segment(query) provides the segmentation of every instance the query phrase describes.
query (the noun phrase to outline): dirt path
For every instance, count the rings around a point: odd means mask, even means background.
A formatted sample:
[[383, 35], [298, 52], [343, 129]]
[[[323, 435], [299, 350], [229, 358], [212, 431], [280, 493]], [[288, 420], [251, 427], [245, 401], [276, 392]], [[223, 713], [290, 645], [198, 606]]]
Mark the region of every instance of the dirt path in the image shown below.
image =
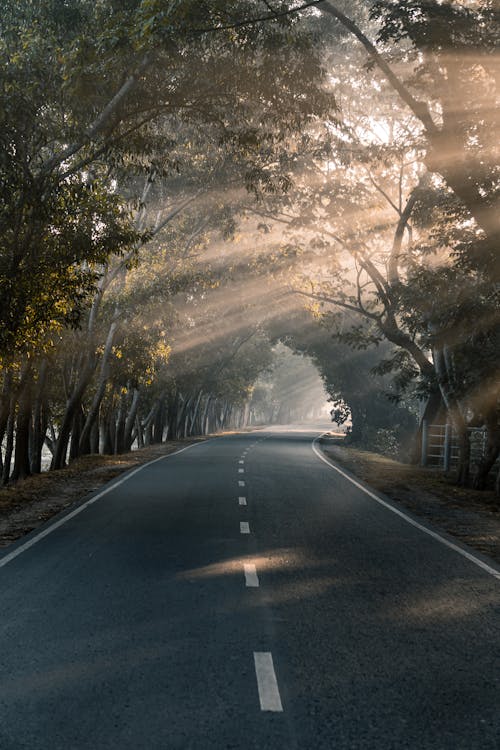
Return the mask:
[[414, 514], [423, 518], [475, 549], [500, 563], [500, 504], [492, 491], [482, 492], [456, 487], [443, 475], [434, 471], [400, 463], [374, 453], [344, 446], [337, 436], [322, 438], [321, 446], [325, 453], [372, 487], [410, 510]]

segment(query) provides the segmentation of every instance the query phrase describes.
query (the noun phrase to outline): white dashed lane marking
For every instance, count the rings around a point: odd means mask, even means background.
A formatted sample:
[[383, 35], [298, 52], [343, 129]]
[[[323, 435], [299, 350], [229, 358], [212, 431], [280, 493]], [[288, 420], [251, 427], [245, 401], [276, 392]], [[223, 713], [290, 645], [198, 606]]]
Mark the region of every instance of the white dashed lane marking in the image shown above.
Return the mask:
[[254, 652], [254, 660], [261, 711], [265, 711], [282, 712], [283, 710], [271, 652]]
[[246, 498], [242, 496], [239, 496], [238, 501], [239, 499], [239, 505], [242, 506], [246, 506], [247, 504]]
[[243, 534], [250, 534], [250, 532], [249, 523], [245, 521], [241, 521], [240, 524], [240, 533]]
[[238, 481], [238, 485], [239, 487], [243, 487], [245, 486], [245, 482], [241, 480]]
[[244, 567], [245, 581], [247, 587], [259, 587], [259, 580], [257, 575], [256, 568], [255, 564], [248, 563], [244, 563]]
[[240, 473], [244, 473], [244, 469], [243, 468], [239, 468], [238, 471]]

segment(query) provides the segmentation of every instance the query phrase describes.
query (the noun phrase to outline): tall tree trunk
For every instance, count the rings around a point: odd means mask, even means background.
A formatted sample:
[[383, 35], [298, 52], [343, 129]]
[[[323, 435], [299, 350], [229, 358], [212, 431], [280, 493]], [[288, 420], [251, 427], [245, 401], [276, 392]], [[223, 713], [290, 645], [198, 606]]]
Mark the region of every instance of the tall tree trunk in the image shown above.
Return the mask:
[[161, 444], [163, 441], [163, 437], [165, 414], [165, 407], [164, 400], [160, 398], [157, 412], [153, 424], [153, 429], [152, 440], [153, 444]]
[[16, 423], [14, 460], [14, 466], [11, 478], [14, 481], [28, 477], [31, 473], [30, 460], [30, 437], [32, 422], [32, 392], [31, 383], [26, 383], [19, 399], [19, 405]]
[[169, 393], [168, 398], [167, 423], [168, 435], [169, 439], [175, 439], [177, 436], [177, 421], [179, 405], [179, 400], [177, 390], [173, 393]]
[[95, 455], [99, 453], [99, 423], [97, 419], [96, 419], [92, 427], [90, 434], [90, 441], [89, 439], [90, 447], [90, 453]]
[[202, 398], [202, 390], [200, 390], [197, 397], [196, 402], [193, 408], [190, 421], [189, 431], [189, 435], [200, 434], [201, 430], [197, 423], [197, 419], [199, 414], [201, 398]]
[[210, 414], [210, 433], [216, 433], [218, 430], [218, 405], [217, 400], [218, 399], [214, 398], [211, 405]]
[[5, 372], [2, 385], [2, 390], [0, 396], [0, 447], [6, 432], [9, 415], [11, 411], [11, 400], [13, 388], [13, 381], [12, 372], [8, 370]]
[[242, 427], [245, 428], [249, 425], [250, 415], [250, 402], [248, 399], [245, 403], [243, 416]]
[[14, 444], [14, 432], [16, 413], [16, 399], [13, 395], [11, 398], [10, 409], [7, 422], [6, 433], [6, 444], [3, 463], [3, 470], [2, 479], [4, 486], [8, 483], [10, 478], [11, 466]]
[[125, 433], [124, 440], [125, 450], [130, 451], [133, 443], [133, 430], [135, 423], [139, 405], [140, 393], [138, 388], [134, 388], [133, 391], [132, 401], [127, 416], [125, 424]]
[[114, 454], [122, 454], [125, 449], [124, 440], [125, 442], [126, 403], [126, 394], [121, 392], [120, 396], [115, 428]]
[[[91, 427], [90, 431], [83, 437], [83, 429], [86, 423], [86, 418], [85, 414], [82, 408], [81, 413], [81, 419], [79, 427], [78, 436], [75, 436], [75, 449], [78, 456], [88, 455], [92, 452], [91, 443], [91, 437], [93, 429], [97, 420], [95, 420]], [[76, 442], [76, 437], [78, 438], [78, 442]]]
[[208, 434], [209, 430], [209, 411], [211, 403], [212, 397], [209, 393], [205, 403], [201, 420], [201, 434], [204, 435]]
[[144, 435], [140, 417], [138, 413], [136, 416], [136, 427], [135, 434], [137, 441], [139, 450], [144, 447]]
[[80, 375], [66, 406], [65, 412], [58, 437], [54, 455], [51, 465], [51, 470], [60, 469], [65, 465], [68, 445], [74, 418], [80, 407], [85, 392], [92, 378], [95, 368], [95, 356], [89, 356], [83, 364]]
[[104, 397], [107, 383], [109, 376], [109, 362], [117, 327], [115, 320], [109, 327], [105, 345], [101, 361], [99, 380], [96, 391], [80, 436], [80, 451], [83, 455], [86, 451], [87, 445], [90, 449], [89, 439], [92, 428], [98, 417], [100, 406]]
[[69, 457], [72, 461], [80, 455], [79, 447], [80, 445], [80, 437], [84, 420], [85, 419], [81, 403], [74, 415], [71, 433]]
[[31, 447], [31, 454], [30, 458], [31, 464], [31, 473], [35, 474], [41, 472], [41, 459], [42, 451], [46, 436], [48, 420], [48, 409], [45, 394], [45, 390], [48, 367], [48, 363], [45, 358], [40, 366], [36, 390], [36, 394], [33, 411], [33, 433]]
[[145, 446], [149, 446], [152, 442], [153, 436], [153, 423], [156, 417], [157, 410], [159, 409], [159, 401], [156, 399], [148, 414], [142, 424], [142, 428], [143, 440]]
[[189, 407], [191, 402], [191, 398], [184, 399], [181, 393], [178, 394], [178, 399], [180, 402], [180, 407], [177, 408], [176, 421], [176, 426], [175, 437], [180, 438], [185, 437], [186, 413]]
[[145, 446], [149, 446], [152, 444], [153, 440], [153, 422], [151, 421], [146, 423], [145, 427], [144, 436], [144, 440]]
[[110, 408], [104, 415], [100, 423], [101, 441], [101, 452], [105, 455], [110, 455], [114, 454], [114, 440], [115, 426], [113, 418], [113, 410]]

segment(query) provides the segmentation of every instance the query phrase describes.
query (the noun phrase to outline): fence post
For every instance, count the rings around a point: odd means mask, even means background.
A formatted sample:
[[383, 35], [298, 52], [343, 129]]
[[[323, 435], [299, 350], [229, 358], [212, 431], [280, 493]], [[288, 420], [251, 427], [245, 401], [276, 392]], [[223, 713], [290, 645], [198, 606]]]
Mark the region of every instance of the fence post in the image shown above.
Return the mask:
[[444, 448], [443, 455], [443, 467], [445, 472], [449, 472], [450, 468], [451, 456], [452, 430], [452, 426], [447, 422], [445, 426]]
[[422, 435], [421, 458], [421, 466], [424, 467], [427, 465], [428, 439], [428, 427], [427, 420], [423, 419], [422, 422]]

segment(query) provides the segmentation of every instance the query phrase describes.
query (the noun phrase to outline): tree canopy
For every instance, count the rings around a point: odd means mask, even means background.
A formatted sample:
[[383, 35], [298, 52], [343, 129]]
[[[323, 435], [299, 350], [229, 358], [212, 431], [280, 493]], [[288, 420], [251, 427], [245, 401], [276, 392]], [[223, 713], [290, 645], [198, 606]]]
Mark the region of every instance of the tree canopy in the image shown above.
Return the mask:
[[341, 419], [352, 416], [352, 438], [368, 441], [383, 434], [404, 441], [418, 414], [452, 421], [461, 445], [460, 482], [469, 482], [469, 431], [483, 425], [488, 448], [473, 474], [477, 486], [483, 486], [500, 450], [498, 249], [500, 234], [498, 7], [487, 0], [472, 3], [362, 0], [353, 3], [240, 0], [209, 2], [150, 0], [52, 0], [6, 0], [0, 22], [0, 334], [2, 463], [5, 482], [40, 470], [42, 450], [51, 449], [53, 469], [82, 452], [124, 450], [147, 441], [243, 425], [256, 412], [278, 415], [271, 382], [287, 386], [283, 369], [299, 372], [298, 359], [280, 359], [278, 340], [313, 359]]

